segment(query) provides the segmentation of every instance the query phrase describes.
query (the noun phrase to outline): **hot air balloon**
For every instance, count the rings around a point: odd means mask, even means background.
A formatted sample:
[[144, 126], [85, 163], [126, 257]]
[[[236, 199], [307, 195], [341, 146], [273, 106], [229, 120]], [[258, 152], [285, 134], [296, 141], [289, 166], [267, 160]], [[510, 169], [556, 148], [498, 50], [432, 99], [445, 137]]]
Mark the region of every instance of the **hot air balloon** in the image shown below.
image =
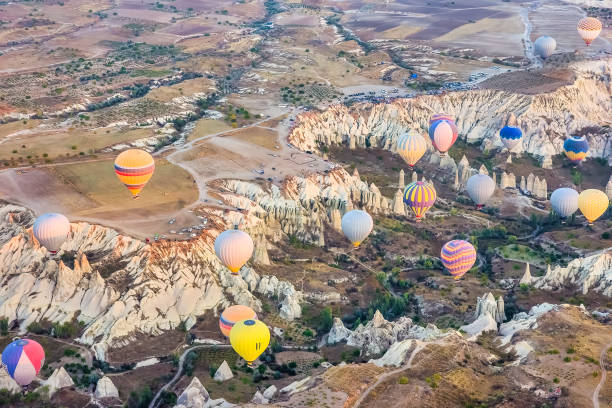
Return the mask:
[[153, 175], [155, 167], [154, 159], [148, 152], [138, 149], [129, 149], [118, 155], [114, 164], [115, 171], [119, 179], [128, 189], [132, 194], [134, 199], [138, 198], [141, 191]]
[[446, 119], [440, 119], [431, 123], [429, 129], [429, 136], [435, 149], [442, 155], [444, 155], [456, 141], [458, 136], [458, 132], [457, 127], [454, 122]]
[[344, 234], [355, 247], [358, 247], [363, 240], [369, 235], [373, 227], [373, 221], [371, 216], [367, 212], [360, 210], [352, 210], [344, 214], [341, 221], [341, 227]]
[[455, 279], [459, 279], [468, 271], [472, 268], [477, 258], [476, 251], [472, 244], [464, 240], [453, 240], [448, 242], [442, 247], [441, 254], [441, 260], [443, 265]]
[[44, 364], [45, 354], [41, 345], [34, 340], [26, 339], [16, 339], [6, 347], [2, 353], [2, 363], [11, 377], [21, 386], [27, 386], [34, 380]]
[[601, 21], [596, 18], [592, 17], [587, 17], [580, 20], [577, 26], [577, 30], [580, 36], [588, 46], [598, 37], [602, 29], [602, 25]]
[[584, 160], [586, 156], [589, 149], [589, 145], [585, 137], [580, 137], [572, 136], [565, 140], [564, 145], [564, 150], [565, 154], [572, 163], [577, 164]]
[[411, 132], [407, 132], [399, 138], [397, 146], [399, 153], [409, 166], [412, 169], [416, 163], [424, 154], [427, 147], [424, 138], [418, 134], [414, 134]]
[[421, 222], [421, 217], [434, 205], [437, 195], [435, 188], [431, 185], [418, 180], [417, 182], [413, 182], [406, 186], [403, 196], [404, 203], [412, 210], [416, 217], [417, 222]]
[[442, 113], [438, 114], [435, 114], [430, 117], [429, 123], [430, 125], [434, 122], [440, 120], [446, 120], [454, 123], [455, 122], [455, 118], [453, 115]]
[[256, 320], [257, 318], [256, 314], [253, 309], [247, 306], [241, 305], [234, 305], [229, 307], [224, 310], [220, 317], [219, 323], [220, 329], [224, 336], [229, 337], [232, 327], [238, 322], [245, 320]]
[[504, 126], [500, 131], [500, 137], [502, 142], [508, 150], [511, 150], [521, 142], [522, 132], [520, 128], [511, 126]]
[[248, 366], [252, 366], [254, 361], [262, 354], [269, 345], [270, 337], [270, 333], [268, 328], [262, 321], [250, 319], [236, 323], [230, 331], [230, 342], [234, 350], [247, 362]]
[[235, 276], [238, 272], [251, 257], [253, 252], [254, 246], [252, 239], [246, 232], [236, 229], [225, 230], [215, 238], [214, 248], [217, 256], [221, 261]]
[[557, 188], [551, 195], [550, 200], [553, 210], [563, 219], [570, 216], [575, 213], [578, 208], [578, 199], [579, 195], [577, 191], [571, 188]]
[[492, 195], [495, 189], [495, 183], [492, 178], [487, 175], [483, 174], [475, 174], [468, 179], [466, 187], [467, 192], [470, 197], [474, 202], [478, 209], [484, 207], [484, 205]]
[[581, 192], [578, 197], [578, 207], [588, 221], [590, 225], [602, 215], [603, 215], [608, 208], [609, 204], [609, 200], [606, 194], [602, 191], [595, 189], [588, 189]]
[[66, 240], [70, 231], [70, 224], [68, 220], [64, 215], [55, 213], [48, 213], [42, 215], [35, 220], [33, 227], [33, 235], [39, 242], [43, 246], [52, 254], [55, 254]]
[[534, 43], [534, 47], [535, 53], [541, 57], [542, 59], [546, 59], [552, 55], [556, 48], [556, 41], [552, 37], [548, 36], [542, 36], [538, 37]]

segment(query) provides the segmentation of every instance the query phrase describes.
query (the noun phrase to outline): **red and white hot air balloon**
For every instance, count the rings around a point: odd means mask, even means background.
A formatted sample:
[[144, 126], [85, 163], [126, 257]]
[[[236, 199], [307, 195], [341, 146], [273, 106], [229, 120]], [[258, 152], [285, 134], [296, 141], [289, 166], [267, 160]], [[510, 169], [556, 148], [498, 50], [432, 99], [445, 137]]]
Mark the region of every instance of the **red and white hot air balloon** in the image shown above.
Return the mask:
[[588, 46], [597, 38], [602, 30], [602, 25], [601, 21], [596, 18], [592, 17], [587, 17], [580, 20], [577, 26], [577, 30], [580, 36], [586, 44]]

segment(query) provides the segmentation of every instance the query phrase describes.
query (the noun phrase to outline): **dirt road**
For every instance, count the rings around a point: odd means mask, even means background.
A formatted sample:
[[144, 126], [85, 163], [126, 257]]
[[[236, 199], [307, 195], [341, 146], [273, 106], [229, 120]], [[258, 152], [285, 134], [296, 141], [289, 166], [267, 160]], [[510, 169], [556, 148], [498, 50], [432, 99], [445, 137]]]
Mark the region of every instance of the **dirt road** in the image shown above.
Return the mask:
[[593, 393], [592, 400], [594, 408], [600, 408], [599, 399], [599, 393], [604, 384], [606, 383], [607, 371], [604, 365], [604, 361], [606, 358], [608, 348], [609, 350], [612, 346], [612, 342], [610, 342], [604, 346], [600, 354], [599, 363], [601, 370], [601, 374], [600, 381], [595, 389]]

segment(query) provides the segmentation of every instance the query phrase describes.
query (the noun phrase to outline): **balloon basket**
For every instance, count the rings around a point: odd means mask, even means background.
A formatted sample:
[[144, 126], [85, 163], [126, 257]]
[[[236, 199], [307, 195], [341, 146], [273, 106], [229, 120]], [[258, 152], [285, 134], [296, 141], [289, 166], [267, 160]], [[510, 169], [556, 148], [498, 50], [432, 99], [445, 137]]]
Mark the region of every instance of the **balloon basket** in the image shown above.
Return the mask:
[[476, 205], [476, 210], [482, 210], [484, 207], [484, 205]]
[[133, 195], [133, 200], [136, 200], [140, 198], [140, 196], [139, 195], [135, 195], [134, 197]]

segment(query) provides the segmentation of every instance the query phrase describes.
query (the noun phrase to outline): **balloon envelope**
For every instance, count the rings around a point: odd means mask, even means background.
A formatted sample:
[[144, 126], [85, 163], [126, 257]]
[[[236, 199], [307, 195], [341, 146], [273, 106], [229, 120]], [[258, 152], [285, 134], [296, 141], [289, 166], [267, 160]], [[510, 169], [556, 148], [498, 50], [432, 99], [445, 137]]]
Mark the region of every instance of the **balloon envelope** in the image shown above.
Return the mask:
[[585, 137], [570, 136], [564, 143], [564, 150], [565, 154], [572, 163], [577, 164], [584, 160], [587, 154], [589, 149], [589, 145]]
[[577, 26], [577, 30], [579, 34], [588, 47], [599, 35], [602, 29], [602, 25], [601, 21], [596, 18], [592, 17], [587, 17], [580, 20]]
[[51, 253], [54, 254], [58, 251], [67, 238], [70, 231], [70, 224], [68, 220], [64, 215], [55, 213], [48, 213], [42, 215], [35, 220], [33, 227], [33, 235], [39, 242], [43, 246]]
[[475, 174], [468, 179], [466, 187], [467, 192], [470, 197], [474, 202], [478, 208], [482, 208], [492, 195], [495, 189], [495, 183], [492, 178], [487, 175], [483, 174]]
[[578, 207], [587, 220], [592, 223], [605, 213], [609, 205], [609, 200], [606, 194], [602, 191], [595, 189], [587, 189], [580, 193], [578, 197]]
[[251, 257], [253, 252], [254, 246], [252, 239], [246, 232], [237, 229], [225, 230], [215, 238], [214, 248], [217, 256], [226, 267], [234, 274], [238, 274], [238, 272]]
[[435, 114], [430, 117], [429, 123], [430, 125], [436, 121], [441, 120], [446, 120], [454, 123], [456, 118], [452, 115], [444, 113], [438, 113], [440, 114]]
[[550, 199], [551, 205], [553, 209], [560, 217], [564, 218], [570, 216], [577, 211], [578, 207], [578, 197], [579, 195], [577, 191], [571, 188], [557, 188], [551, 195]]
[[457, 127], [454, 122], [444, 119], [438, 120], [431, 123], [429, 129], [429, 136], [435, 149], [442, 153], [446, 153], [455, 142], [458, 136], [458, 132]]
[[134, 198], [138, 197], [141, 191], [151, 178], [155, 168], [154, 158], [146, 151], [138, 149], [129, 149], [118, 155], [114, 164], [115, 172], [120, 180], [128, 189], [132, 194]]
[[220, 329], [224, 336], [229, 337], [232, 328], [237, 322], [245, 320], [256, 320], [257, 318], [256, 314], [254, 310], [247, 306], [241, 305], [234, 305], [229, 307], [224, 310], [220, 317], [219, 323]]
[[424, 214], [434, 205], [437, 195], [435, 188], [431, 185], [418, 180], [417, 182], [413, 182], [406, 186], [403, 196], [404, 203], [410, 208], [415, 215], [418, 222]]
[[342, 230], [345, 235], [354, 246], [358, 247], [363, 240], [369, 235], [373, 227], [373, 221], [371, 216], [367, 212], [360, 210], [353, 210], [344, 214], [341, 221]]
[[521, 142], [522, 132], [520, 128], [511, 126], [504, 126], [500, 131], [500, 138], [505, 147], [509, 150], [511, 150]]
[[556, 41], [552, 37], [548, 36], [542, 36], [538, 38], [534, 43], [534, 47], [535, 53], [544, 59], [548, 58], [552, 55], [556, 48]]
[[398, 152], [408, 165], [412, 168], [416, 163], [424, 154], [427, 148], [425, 140], [421, 135], [410, 132], [407, 132], [400, 137], [397, 144]]
[[41, 345], [34, 340], [26, 339], [17, 339], [8, 345], [2, 353], [2, 363], [11, 377], [21, 386], [28, 386], [35, 378], [44, 364], [45, 354]]
[[476, 251], [472, 244], [464, 240], [453, 240], [448, 242], [442, 247], [441, 254], [441, 260], [443, 265], [455, 279], [458, 279], [471, 269], [477, 259]]
[[268, 346], [270, 339], [270, 333], [268, 328], [262, 321], [250, 319], [236, 323], [230, 331], [230, 342], [234, 350], [238, 354], [250, 365], [263, 353]]

